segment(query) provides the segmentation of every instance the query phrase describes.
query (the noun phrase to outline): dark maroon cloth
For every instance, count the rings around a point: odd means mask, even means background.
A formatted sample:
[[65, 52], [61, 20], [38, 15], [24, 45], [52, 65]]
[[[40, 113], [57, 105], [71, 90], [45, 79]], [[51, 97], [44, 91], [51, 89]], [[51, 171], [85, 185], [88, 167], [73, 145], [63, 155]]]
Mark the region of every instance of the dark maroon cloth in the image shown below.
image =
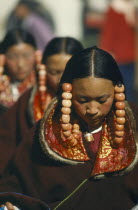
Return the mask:
[[9, 165], [12, 157], [15, 152], [17, 146], [22, 140], [22, 138], [25, 132], [28, 132], [32, 125], [29, 118], [28, 111], [28, 102], [30, 97], [31, 91], [31, 89], [30, 89], [23, 94], [15, 104], [15, 105], [4, 113], [2, 115], [0, 118], [0, 176], [2, 175], [3, 171], [5, 165]]
[[37, 210], [39, 209], [44, 210], [50, 210], [50, 208], [43, 202], [37, 199], [29, 197], [30, 196], [26, 196], [21, 194], [13, 193], [9, 193], [9, 192], [7, 193], [3, 193], [1, 194], [0, 192], [0, 198], [2, 203], [3, 201], [3, 204], [7, 202], [7, 201], [13, 203], [14, 203], [14, 205], [23, 210], [32, 210], [30, 209]]
[[[92, 165], [90, 161], [89, 161], [84, 164], [73, 165], [63, 164], [50, 159], [44, 155], [38, 141], [39, 121], [34, 129], [33, 127], [28, 134], [24, 139], [16, 151], [16, 154], [12, 162], [11, 175], [5, 175], [5, 179], [0, 180], [0, 192], [12, 192], [21, 193], [27, 196], [39, 199], [46, 203], [50, 205], [51, 209], [70, 194], [80, 183], [86, 179], [88, 179], [88, 181], [58, 209], [63, 210], [67, 209], [80, 210], [89, 210], [93, 209], [102, 210], [100, 209], [114, 210], [118, 209], [119, 210], [129, 210], [133, 207], [138, 203], [138, 166], [129, 174], [124, 176], [118, 177], [120, 176], [114, 177], [110, 176], [110, 173], [106, 175], [108, 177], [102, 180], [96, 181], [90, 178], [90, 174], [92, 169]], [[3, 200], [3, 194], [0, 194], [0, 200], [4, 201]]]
[[[85, 210], [99, 210], [103, 209], [110, 210], [129, 210], [135, 206], [138, 202], [138, 164], [132, 172], [127, 175], [121, 176], [112, 177], [110, 173], [106, 174], [106, 179], [103, 179], [95, 181], [92, 177], [91, 179], [90, 176], [92, 169], [92, 162], [88, 161], [83, 164], [71, 165], [52, 160], [44, 154], [39, 143], [40, 121], [34, 127], [30, 129], [28, 133], [24, 135], [20, 144], [17, 149], [13, 159], [10, 160], [10, 168], [3, 164], [3, 172], [2, 177], [0, 181], [0, 192], [12, 192], [20, 193], [24, 195], [29, 196], [35, 199], [42, 200], [42, 202], [49, 204], [52, 209], [57, 205], [71, 193], [86, 179], [88, 179], [85, 184], [80, 187], [76, 192], [59, 207], [60, 210]], [[0, 201], [3, 202], [3, 193], [0, 193]], [[137, 119], [137, 112], [135, 112], [135, 118]], [[4, 173], [4, 172], [8, 170], [8, 173]]]

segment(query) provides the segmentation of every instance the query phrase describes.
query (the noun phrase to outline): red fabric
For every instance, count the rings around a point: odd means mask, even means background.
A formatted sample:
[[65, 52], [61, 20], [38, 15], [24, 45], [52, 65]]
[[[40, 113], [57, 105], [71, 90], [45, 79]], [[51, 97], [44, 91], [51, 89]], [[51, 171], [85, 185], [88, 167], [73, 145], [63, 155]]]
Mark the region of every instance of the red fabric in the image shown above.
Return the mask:
[[103, 28], [101, 34], [99, 47], [102, 49], [107, 51], [111, 53], [115, 58], [118, 63], [121, 64], [134, 62], [135, 58], [135, 34], [134, 27], [127, 23], [123, 14], [117, 12], [111, 8], [110, 7], [107, 13], [105, 23], [103, 26]]

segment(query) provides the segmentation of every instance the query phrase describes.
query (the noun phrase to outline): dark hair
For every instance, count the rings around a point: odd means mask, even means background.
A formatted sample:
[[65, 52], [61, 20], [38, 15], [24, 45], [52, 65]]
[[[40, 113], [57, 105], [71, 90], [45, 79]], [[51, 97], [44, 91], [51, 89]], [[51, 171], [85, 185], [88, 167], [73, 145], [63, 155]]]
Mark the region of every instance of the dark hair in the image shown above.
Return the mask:
[[73, 38], [69, 37], [55, 37], [57, 38], [52, 39], [48, 44], [45, 49], [43, 54], [42, 63], [44, 63], [45, 64], [48, 57], [52, 55], [62, 53], [62, 52], [68, 54], [73, 55], [78, 52], [82, 50], [83, 48], [82, 44], [77, 40]]
[[36, 47], [36, 43], [34, 38], [31, 34], [26, 31], [22, 29], [15, 29], [10, 31], [5, 35], [5, 36], [3, 40], [0, 45], [0, 53], [6, 53], [6, 52], [11, 46], [20, 44], [21, 43], [25, 43], [30, 45], [34, 47], [35, 49]]
[[123, 79], [118, 66], [116, 62], [112, 56], [110, 54], [103, 50], [96, 47], [92, 47], [83, 50], [75, 55], [69, 60], [67, 64], [64, 72], [62, 76], [57, 94], [59, 94], [62, 92], [61, 87], [62, 84], [67, 82], [68, 83], [72, 83], [72, 82], [74, 79], [85, 78], [89, 76], [93, 76], [97, 78], [102, 78], [107, 79], [112, 81], [114, 85], [121, 83], [123, 84]]

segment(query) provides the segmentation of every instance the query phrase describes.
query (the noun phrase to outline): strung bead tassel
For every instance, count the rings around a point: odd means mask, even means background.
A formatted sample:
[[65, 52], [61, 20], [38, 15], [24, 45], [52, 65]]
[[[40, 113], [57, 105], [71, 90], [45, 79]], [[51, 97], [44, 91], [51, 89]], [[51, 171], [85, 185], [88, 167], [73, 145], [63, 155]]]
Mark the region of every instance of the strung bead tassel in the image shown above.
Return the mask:
[[71, 84], [67, 83], [64, 83], [62, 86], [63, 91], [62, 96], [62, 106], [61, 110], [62, 114], [61, 120], [62, 122], [61, 126], [62, 128], [62, 133], [67, 141], [68, 141], [71, 146], [75, 146], [77, 144], [77, 140], [79, 139], [80, 130], [79, 132], [79, 126], [78, 124], [74, 124], [73, 127], [70, 123], [70, 117], [71, 109], [72, 101], [71, 103], [72, 93], [71, 95], [72, 88]]
[[125, 94], [123, 93], [124, 91], [124, 85], [120, 84], [121, 85], [116, 85], [115, 88], [115, 102], [116, 100], [115, 104], [116, 112], [115, 110], [116, 119], [115, 130], [115, 134], [114, 143], [118, 144], [122, 142], [123, 141], [124, 133], [124, 125], [126, 120], [125, 117], [125, 101], [124, 103], [125, 98]]
[[38, 77], [38, 90], [40, 94], [41, 106], [43, 111], [45, 108], [45, 103], [46, 89], [46, 68], [44, 64], [40, 64], [39, 66]]

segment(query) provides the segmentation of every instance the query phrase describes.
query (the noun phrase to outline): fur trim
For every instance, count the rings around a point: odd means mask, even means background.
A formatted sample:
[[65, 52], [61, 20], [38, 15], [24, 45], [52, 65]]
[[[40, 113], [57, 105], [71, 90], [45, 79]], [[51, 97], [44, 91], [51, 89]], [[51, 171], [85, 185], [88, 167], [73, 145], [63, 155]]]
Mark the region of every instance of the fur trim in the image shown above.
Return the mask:
[[77, 165], [79, 163], [85, 163], [82, 161], [76, 161], [68, 159], [65, 158], [61, 156], [52, 150], [51, 149], [48, 145], [45, 139], [45, 133], [44, 133], [45, 131], [44, 126], [45, 128], [45, 123], [50, 113], [50, 112], [55, 104], [57, 104], [58, 99], [56, 98], [54, 98], [48, 106], [48, 107], [45, 112], [40, 124], [40, 127], [39, 138], [41, 146], [45, 154], [49, 156], [48, 157], [57, 161], [61, 162], [65, 164]]
[[130, 120], [130, 124], [132, 129], [133, 134], [136, 146], [136, 152], [135, 157], [131, 164], [127, 167], [124, 169], [117, 171], [103, 174], [97, 175], [94, 176], [93, 179], [97, 180], [106, 178], [108, 176], [121, 176], [128, 173], [133, 170], [133, 169], [138, 162], [138, 137], [136, 131], [136, 122], [134, 118], [134, 116], [132, 110], [129, 105], [127, 101], [124, 103], [126, 104], [126, 108], [125, 109], [128, 116]]
[[[76, 165], [82, 163], [80, 164], [84, 164], [84, 162], [82, 161], [76, 161], [65, 158], [59, 155], [50, 148], [47, 143], [45, 139], [45, 123], [54, 105], [57, 104], [58, 99], [56, 98], [54, 98], [49, 105], [46, 111], [45, 112], [44, 116], [41, 121], [39, 134], [39, 138], [41, 146], [45, 154], [50, 158], [65, 164]], [[136, 154], [134, 159], [131, 164], [127, 167], [121, 170], [113, 172], [106, 172], [105, 174], [101, 174], [93, 176], [92, 178], [95, 180], [106, 178], [112, 176], [121, 176], [125, 174], [130, 172], [134, 167], [137, 164], [138, 160], [138, 140], [136, 134], [136, 123], [131, 109], [127, 102], [126, 103], [126, 112], [128, 117], [129, 117], [132, 130], [134, 138], [136, 145]]]

